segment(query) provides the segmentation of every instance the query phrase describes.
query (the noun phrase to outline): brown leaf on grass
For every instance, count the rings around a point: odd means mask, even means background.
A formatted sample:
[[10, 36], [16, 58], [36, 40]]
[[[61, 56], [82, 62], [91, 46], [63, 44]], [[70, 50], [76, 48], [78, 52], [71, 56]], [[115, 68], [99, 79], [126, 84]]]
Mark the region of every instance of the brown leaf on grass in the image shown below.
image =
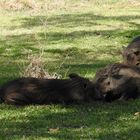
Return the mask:
[[50, 128], [49, 131], [51, 133], [57, 133], [59, 130], [59, 128]]
[[135, 114], [134, 112], [134, 116], [140, 116], [140, 112], [136, 112]]

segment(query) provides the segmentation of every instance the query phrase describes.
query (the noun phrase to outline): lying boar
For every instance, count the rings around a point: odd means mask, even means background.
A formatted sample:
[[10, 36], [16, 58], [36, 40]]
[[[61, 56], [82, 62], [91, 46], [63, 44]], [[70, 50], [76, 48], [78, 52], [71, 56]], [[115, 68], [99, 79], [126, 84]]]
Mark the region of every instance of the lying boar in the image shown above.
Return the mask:
[[140, 36], [136, 36], [138, 37], [135, 37], [129, 45], [125, 48], [124, 49], [122, 53], [123, 57], [123, 63], [126, 64], [131, 65], [140, 66]]
[[[123, 89], [121, 85], [123, 85], [123, 83], [126, 83], [127, 79], [131, 79], [140, 78], [140, 68], [136, 66], [132, 66], [119, 63], [117, 63], [109, 65], [102, 69], [97, 71], [94, 80], [94, 84], [95, 82], [96, 87], [99, 87], [95, 90], [99, 90], [100, 94], [104, 95], [106, 101], [112, 101], [116, 99], [117, 98], [119, 98], [120, 94], [119, 94], [120, 92], [119, 91], [117, 95], [118, 88], [119, 87]], [[116, 91], [115, 92], [113, 92], [111, 91], [114, 90]], [[115, 90], [116, 88], [117, 90]], [[114, 94], [115, 93], [115, 96]]]
[[1, 100], [8, 104], [17, 105], [39, 104], [43, 104], [60, 103], [68, 103], [84, 101], [95, 100], [99, 99], [99, 94], [98, 97], [95, 91], [94, 93], [95, 88], [94, 84], [87, 79], [79, 76], [76, 74], [70, 74], [70, 79], [48, 79], [28, 78], [20, 78], [9, 82], [3, 86], [2, 87], [0, 91]]
[[106, 78], [102, 78], [98, 79], [97, 86], [98, 84], [98, 88], [103, 95], [104, 95], [105, 99], [105, 101], [112, 101], [117, 99], [121, 99], [126, 100], [133, 98], [131, 99], [135, 99], [139, 97], [140, 97], [140, 78], [130, 77], [123, 76], [119, 75], [112, 75], [114, 76], [110, 76]]

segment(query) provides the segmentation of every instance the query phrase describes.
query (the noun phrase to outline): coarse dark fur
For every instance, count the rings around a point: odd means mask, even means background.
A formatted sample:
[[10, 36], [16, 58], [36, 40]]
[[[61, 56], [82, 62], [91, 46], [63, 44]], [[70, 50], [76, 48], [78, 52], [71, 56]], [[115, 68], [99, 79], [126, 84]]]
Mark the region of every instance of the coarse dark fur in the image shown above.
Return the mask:
[[123, 63], [129, 65], [135, 65], [140, 67], [140, 36], [138, 36], [134, 38], [126, 48], [125, 47], [122, 53], [123, 57]]
[[122, 100], [135, 99], [139, 97], [140, 97], [140, 78], [133, 77], [129, 77], [123, 76], [115, 75], [113, 76], [106, 78], [108, 79], [103, 79], [103, 78], [98, 79], [97, 86], [100, 91], [104, 96], [105, 97], [105, 101], [113, 101], [118, 99]]
[[[111, 64], [106, 66], [106, 67], [99, 70], [96, 73], [94, 80], [93, 80], [96, 86], [96, 91], [100, 92], [100, 94], [104, 96], [106, 101], [112, 101], [117, 99], [121, 96], [120, 95], [119, 93], [114, 95], [114, 92], [111, 92], [111, 91], [120, 86], [123, 90], [123, 87], [121, 85], [126, 79], [127, 78], [140, 78], [140, 68], [136, 66], [121, 64], [123, 63], [114, 63], [116, 64]], [[123, 77], [124, 78], [120, 80], [119, 77]], [[117, 89], [116, 91], [118, 91]]]
[[115, 63], [113, 64], [107, 65], [107, 66], [101, 69], [97, 70], [96, 75], [95, 73], [94, 81], [96, 81], [100, 78], [106, 78], [110, 76], [117, 75], [122, 75], [128, 77], [139, 77], [140, 79], [140, 68], [136, 66], [128, 65], [120, 63]]
[[[99, 95], [97, 96], [94, 92], [94, 88], [95, 90], [94, 84], [87, 79], [79, 76], [76, 74], [71, 74], [69, 79], [48, 79], [28, 78], [19, 78], [15, 80], [13, 80], [2, 86], [1, 90], [0, 91], [1, 100], [6, 103], [8, 104], [17, 105], [39, 104], [48, 104], [55, 103], [53, 104], [60, 103], [68, 103], [86, 101], [99, 99]], [[71, 75], [76, 75], [72, 78]]]

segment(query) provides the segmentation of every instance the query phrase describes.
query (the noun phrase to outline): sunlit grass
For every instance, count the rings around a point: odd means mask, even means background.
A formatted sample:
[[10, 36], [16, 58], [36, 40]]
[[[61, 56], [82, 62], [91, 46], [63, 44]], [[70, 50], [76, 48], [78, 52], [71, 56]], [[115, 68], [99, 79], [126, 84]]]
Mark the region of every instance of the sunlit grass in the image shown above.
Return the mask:
[[[36, 2], [37, 7], [29, 7], [28, 5], [28, 1], [24, 0], [27, 4], [24, 8], [16, 9], [19, 3], [13, 8], [3, 6], [0, 10], [0, 65], [0, 82], [3, 83], [9, 80], [20, 76], [21, 72], [30, 62], [28, 56], [33, 54], [37, 56], [39, 55], [41, 50], [43, 49], [43, 54], [42, 56], [46, 71], [51, 73], [55, 72], [59, 74], [64, 78], [71, 72], [75, 72], [92, 79], [97, 69], [105, 66], [108, 64], [116, 62], [121, 62], [121, 54], [122, 46], [126, 46], [131, 41], [133, 37], [140, 34], [140, 15], [139, 0], [132, 1], [126, 0], [92, 0], [86, 1], [76, 0], [52, 0], [44, 1], [44, 0]], [[140, 117], [134, 115], [135, 112], [139, 112], [140, 104], [139, 100], [134, 101], [109, 103], [110, 104], [101, 103], [93, 103], [67, 106], [63, 105], [35, 106], [29, 106], [20, 108], [2, 104], [0, 107], [0, 139], [53, 139], [51, 140], [60, 139], [76, 139], [115, 140], [136, 140], [140, 139], [139, 133], [140, 131]]]

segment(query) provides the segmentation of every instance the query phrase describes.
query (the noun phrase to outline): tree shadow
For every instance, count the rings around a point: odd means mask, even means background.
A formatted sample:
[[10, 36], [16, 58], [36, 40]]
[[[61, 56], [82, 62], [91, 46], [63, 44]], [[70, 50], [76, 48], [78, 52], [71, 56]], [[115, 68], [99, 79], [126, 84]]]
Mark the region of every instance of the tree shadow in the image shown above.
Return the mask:
[[[132, 20], [138, 20], [140, 16], [106, 16], [96, 15], [92, 13], [85, 13], [83, 14], [67, 14], [57, 15], [52, 17], [42, 16], [37, 16], [26, 18], [21, 18], [21, 26], [18, 28], [31, 28], [35, 26], [42, 26], [42, 21], [47, 21], [48, 26], [52, 27], [69, 28], [73, 28], [71, 32], [58, 31], [44, 31], [35, 33], [6, 36], [5, 39], [1, 39], [0, 42], [1, 47], [0, 48], [0, 52], [2, 60], [2, 64], [0, 68], [0, 71], [5, 71], [13, 73], [19, 72], [17, 68], [16, 70], [17, 60], [20, 63], [21, 60], [27, 61], [27, 53], [23, 53], [25, 48], [27, 51], [31, 50], [33, 54], [39, 54], [40, 50], [38, 42], [44, 47], [44, 62], [48, 64], [47, 67], [51, 70], [55, 71], [56, 65], [58, 68], [60, 64], [61, 70], [60, 74], [64, 75], [65, 71], [68, 69], [73, 72], [75, 71], [82, 74], [90, 73], [94, 74], [97, 69], [106, 65], [110, 63], [113, 63], [117, 60], [113, 58], [115, 55], [118, 59], [121, 54], [115, 44], [116, 37], [123, 37], [123, 41], [119, 44], [126, 44], [125, 40], [132, 40], [132, 38], [140, 33], [139, 29], [140, 25], [131, 21]], [[101, 28], [100, 30], [89, 30], [85, 29], [77, 31], [74, 27], [84, 26], [87, 27], [99, 25], [104, 25], [104, 20], [109, 22], [114, 20], [122, 22], [122, 21], [128, 23], [132, 27], [136, 27], [129, 30], [112, 28], [114, 29], [105, 29]], [[86, 37], [97, 37], [102, 38], [106, 40], [112, 40], [113, 43], [110, 45], [103, 44], [96, 46], [94, 40], [89, 49], [83, 46], [86, 44], [82, 44], [82, 48], [76, 46], [79, 39], [82, 39], [82, 42], [86, 41]], [[100, 59], [97, 58], [105, 54], [110, 57], [105, 59], [104, 58]], [[7, 65], [5, 62], [7, 62], [7, 58], [10, 59], [10, 64]], [[59, 45], [60, 47], [55, 48], [55, 45]], [[36, 40], [36, 34], [39, 37]], [[13, 67], [13, 70], [10, 70], [10, 67]], [[2, 76], [4, 80], [7, 77]], [[49, 61], [46, 62], [47, 58]], [[6, 68], [8, 65], [9, 69]]]
[[[76, 105], [72, 105], [64, 106], [66, 105], [46, 106], [33, 106], [35, 107], [30, 106], [22, 108], [18, 108], [11, 106], [5, 106], [9, 112], [13, 114], [15, 110], [20, 114], [9, 115], [9, 118], [5, 117], [1, 119], [1, 123], [0, 136], [6, 139], [15, 138], [19, 138], [23, 137], [28, 138], [42, 138], [69, 139], [92, 139], [105, 139], [120, 138], [124, 136], [127, 139], [131, 138], [135, 139], [139, 138], [138, 131], [139, 133], [140, 128], [138, 124], [138, 119], [134, 119], [134, 113], [138, 111], [139, 100], [134, 101], [120, 102], [108, 103], [110, 104], [98, 102], [81, 104]], [[124, 125], [126, 128], [125, 130]], [[25, 114], [26, 111], [26, 116]]]
[[114, 20], [122, 22], [122, 21], [127, 23], [131, 20], [135, 20], [140, 18], [140, 16], [139, 15], [135, 15], [115, 16], [107, 16], [97, 15], [93, 13], [89, 12], [88, 13], [76, 14], [65, 14], [57, 15], [52, 17], [42, 16], [35, 16], [28, 18], [22, 18], [21, 21], [22, 24], [21, 27], [26, 28], [32, 27], [35, 26], [40, 26], [44, 24], [42, 23], [47, 23], [48, 27], [50, 25], [52, 26], [66, 28], [71, 28], [81, 26], [87, 27], [99, 25], [101, 25], [105, 24], [99, 21], [114, 21]]
[[[23, 34], [19, 35], [7, 36], [5, 40], [0, 40], [0, 45], [1, 43], [3, 47], [1, 47], [0, 52], [0, 53], [4, 55], [4, 52], [6, 48], [14, 48], [12, 47], [16, 48], [11, 50], [15, 51], [15, 53], [22, 52], [21, 49], [25, 48], [30, 49], [37, 52], [39, 50], [36, 48], [31, 46], [35, 46], [37, 43], [37, 41], [44, 44], [52, 45], [64, 43], [75, 43], [76, 40], [80, 38], [92, 36], [99, 36], [106, 39], [111, 39], [115, 38], [119, 36], [124, 36], [122, 37], [131, 39], [135, 36], [139, 34], [140, 34], [139, 27], [140, 27], [139, 23], [131, 22], [131, 20], [139, 20], [140, 16], [132, 16], [128, 15], [124, 16], [106, 16], [96, 15], [92, 13], [84, 13], [82, 14], [63, 14], [54, 16], [49, 18], [46, 16], [37, 16], [26, 18], [21, 18], [21, 26], [18, 27], [21, 28], [29, 28], [35, 26], [42, 26], [42, 21], [47, 21], [48, 26], [61, 27], [67, 28], [72, 27], [86, 26], [88, 27], [96, 25], [105, 25], [104, 20], [108, 21], [114, 21], [114, 20], [122, 22], [122, 21], [136, 27], [136, 29], [127, 30], [123, 29], [116, 29], [106, 30], [102, 28], [102, 30], [92, 31], [86, 30], [75, 31], [74, 29], [73, 31], [68, 33], [64, 32], [46, 32], [46, 31], [35, 33], [41, 38], [38, 40], [35, 39], [35, 34]], [[102, 21], [99, 24], [98, 21]]]
[[[92, 31], [88, 31], [82, 30], [84, 31], [76, 31], [69, 33], [57, 32], [41, 33], [37, 33], [37, 34], [40, 38], [39, 40], [35, 39], [34, 34], [26, 34], [9, 36], [4, 40], [0, 40], [0, 43], [2, 47], [0, 49], [1, 56], [10, 56], [10, 54], [6, 55], [7, 49], [7, 48], [13, 52], [12, 58], [13, 56], [17, 57], [18, 55], [22, 55], [24, 49], [32, 50], [33, 52], [37, 52], [41, 49], [39, 48], [34, 46], [38, 44], [38, 41], [42, 44], [48, 43], [46, 44], [51, 45], [61, 43], [70, 43], [75, 41], [76, 39], [85, 37], [86, 36], [101, 36], [107, 39], [108, 39], [113, 36], [114, 38], [118, 36], [122, 36], [133, 39], [131, 38], [134, 38], [130, 36], [135, 36], [135, 35], [140, 33], [139, 30], [122, 31], [116, 30], [108, 30]], [[49, 52], [57, 52], [63, 50], [63, 48], [57, 49], [58, 50], [51, 48], [53, 49], [47, 49], [47, 47], [44, 49]], [[84, 50], [86, 51], [94, 51], [94, 41], [92, 46], [91, 49]], [[102, 49], [100, 49], [100, 54], [102, 50], [102, 53], [109, 53], [111, 52], [106, 52], [106, 50]], [[114, 46], [108, 46], [108, 48], [111, 47], [116, 47]], [[45, 39], [45, 34], [48, 37], [46, 38]], [[78, 50], [79, 49], [80, 51], [80, 48], [76, 49]]]
[[[49, 62], [43, 61], [47, 64], [47, 68], [51, 70], [58, 71], [55, 69], [57, 65], [59, 70], [59, 68], [60, 64], [63, 69], [63, 72], [61, 68], [60, 74], [64, 75], [66, 70], [70, 68], [71, 71], [84, 74], [88, 71], [89, 72], [95, 73], [95, 70], [100, 67], [104, 66], [109, 63], [113, 63], [114, 61], [113, 59], [111, 60], [108, 59], [101, 61], [97, 59], [98, 54], [94, 51], [94, 45], [93, 48], [79, 48], [75, 47], [57, 48], [50, 48], [44, 47], [44, 55], [46, 59], [49, 58]], [[7, 36], [5, 40], [1, 40], [0, 43], [2, 47], [0, 48], [1, 58], [1, 65], [0, 69], [1, 73], [0, 74], [2, 79], [7, 79], [9, 76], [9, 79], [13, 78], [13, 76], [10, 78], [8, 73], [10, 72], [10, 74], [17, 73], [19, 70], [18, 63], [23, 60], [23, 61], [27, 61], [28, 52], [31, 50], [31, 54], [36, 54], [40, 53], [41, 49], [36, 45], [38, 40], [36, 40], [34, 34], [23, 34], [19, 35]], [[56, 34], [58, 33], [49, 33], [47, 39], [44, 37], [44, 33], [37, 33], [40, 38], [40, 43], [43, 44], [47, 43], [48, 44], [60, 43], [60, 41], [64, 42], [64, 40], [71, 40], [79, 36], [80, 33], [83, 37], [85, 33], [83, 30], [79, 32], [66, 35], [62, 33]], [[111, 50], [107, 51], [107, 52], [103, 49], [100, 50], [100, 55], [105, 53], [111, 55], [118, 54], [118, 51], [111, 53], [113, 52]], [[86, 34], [92, 35], [92, 32], [86, 32]], [[113, 46], [107, 46], [109, 47], [107, 48], [111, 47]], [[86, 64], [88, 65], [84, 65], [84, 63]], [[3, 74], [6, 73], [5, 75]]]
[[101, 134], [99, 137], [99, 139], [103, 140], [106, 139], [112, 139], [113, 140], [113, 139], [117, 140], [121, 139], [122, 140], [131, 139], [135, 140], [140, 139], [139, 132], [140, 132], [140, 128], [139, 127], [135, 127], [133, 128], [131, 127], [126, 130], [124, 130], [117, 132], [109, 133], [105, 134]]
[[[61, 106], [58, 111], [56, 106], [51, 107], [41, 106], [18, 108], [11, 106], [0, 106], [0, 111], [4, 110], [10, 115], [0, 118], [1, 123], [0, 134], [1, 138], [8, 139], [34, 138], [72, 139], [104, 139], [139, 139], [140, 128], [138, 124], [138, 120], [134, 118], [133, 114], [139, 110], [139, 100], [135, 101], [123, 102], [117, 102], [108, 104], [102, 103], [91, 103], [68, 106]], [[86, 13], [82, 14], [67, 14], [57, 15], [49, 18], [46, 16], [37, 16], [26, 18], [20, 18], [21, 26], [13, 26], [9, 29], [13, 30], [17, 28], [30, 28], [43, 25], [45, 21], [49, 27], [53, 26], [61, 28], [89, 27], [105, 25], [104, 21], [122, 21], [135, 28], [129, 30], [121, 29], [123, 28], [108, 30], [102, 29], [94, 31], [84, 29], [79, 31], [74, 30], [68, 33], [64, 32], [48, 32], [44, 31], [36, 33], [40, 40], [36, 40], [35, 34], [26, 34], [7, 36], [5, 40], [0, 39], [0, 53], [3, 60], [3, 63], [0, 68], [1, 73], [0, 75], [2, 80], [9, 80], [10, 76], [6, 73], [18, 73], [18, 69], [15, 69], [17, 63], [14, 61], [20, 58], [26, 60], [27, 54], [23, 54], [23, 49], [32, 50], [33, 53], [37, 53], [41, 50], [37, 46], [38, 41], [42, 44], [55, 45], [60, 44], [71, 44], [75, 43], [77, 39], [93, 36], [96, 37], [101, 37], [105, 39], [114, 39], [119, 36], [123, 36], [123, 44], [125, 39], [131, 40], [136, 35], [140, 34], [140, 29], [139, 31], [140, 24], [130, 21], [140, 19], [140, 16], [106, 16], [96, 15], [92, 13]], [[110, 63], [115, 63], [114, 59], [107, 58], [107, 59], [102, 58], [101, 60], [97, 59], [98, 55], [106, 54], [112, 56], [118, 55], [118, 49], [115, 48], [115, 42], [113, 46], [107, 45], [108, 49], [100, 48], [98, 53], [94, 49], [94, 41], [90, 49], [82, 49], [77, 47], [61, 48], [44, 48], [45, 58], [50, 58], [48, 68], [52, 69], [52, 64], [55, 64], [54, 69], [62, 62], [64, 62], [59, 69], [63, 75], [66, 69], [70, 68], [70, 72], [75, 72], [83, 74], [88, 73], [94, 74], [96, 70]], [[11, 61], [7, 64], [7, 56]], [[7, 48], [10, 49], [10, 53], [8, 52]], [[125, 126], [129, 129], [124, 129]], [[64, 61], [65, 57], [67, 61]], [[110, 51], [110, 47], [112, 51]]]
[[10, 56], [11, 57], [18, 57], [24, 53], [24, 49], [32, 50], [33, 52], [38, 51], [38, 49], [34, 47], [31, 46], [35, 46], [33, 45], [37, 44], [37, 40], [34, 38], [34, 34], [23, 34], [19, 35], [16, 35], [6, 36], [6, 38], [2, 40], [0, 40], [0, 46], [1, 44], [0, 51], [1, 56], [6, 57]]

